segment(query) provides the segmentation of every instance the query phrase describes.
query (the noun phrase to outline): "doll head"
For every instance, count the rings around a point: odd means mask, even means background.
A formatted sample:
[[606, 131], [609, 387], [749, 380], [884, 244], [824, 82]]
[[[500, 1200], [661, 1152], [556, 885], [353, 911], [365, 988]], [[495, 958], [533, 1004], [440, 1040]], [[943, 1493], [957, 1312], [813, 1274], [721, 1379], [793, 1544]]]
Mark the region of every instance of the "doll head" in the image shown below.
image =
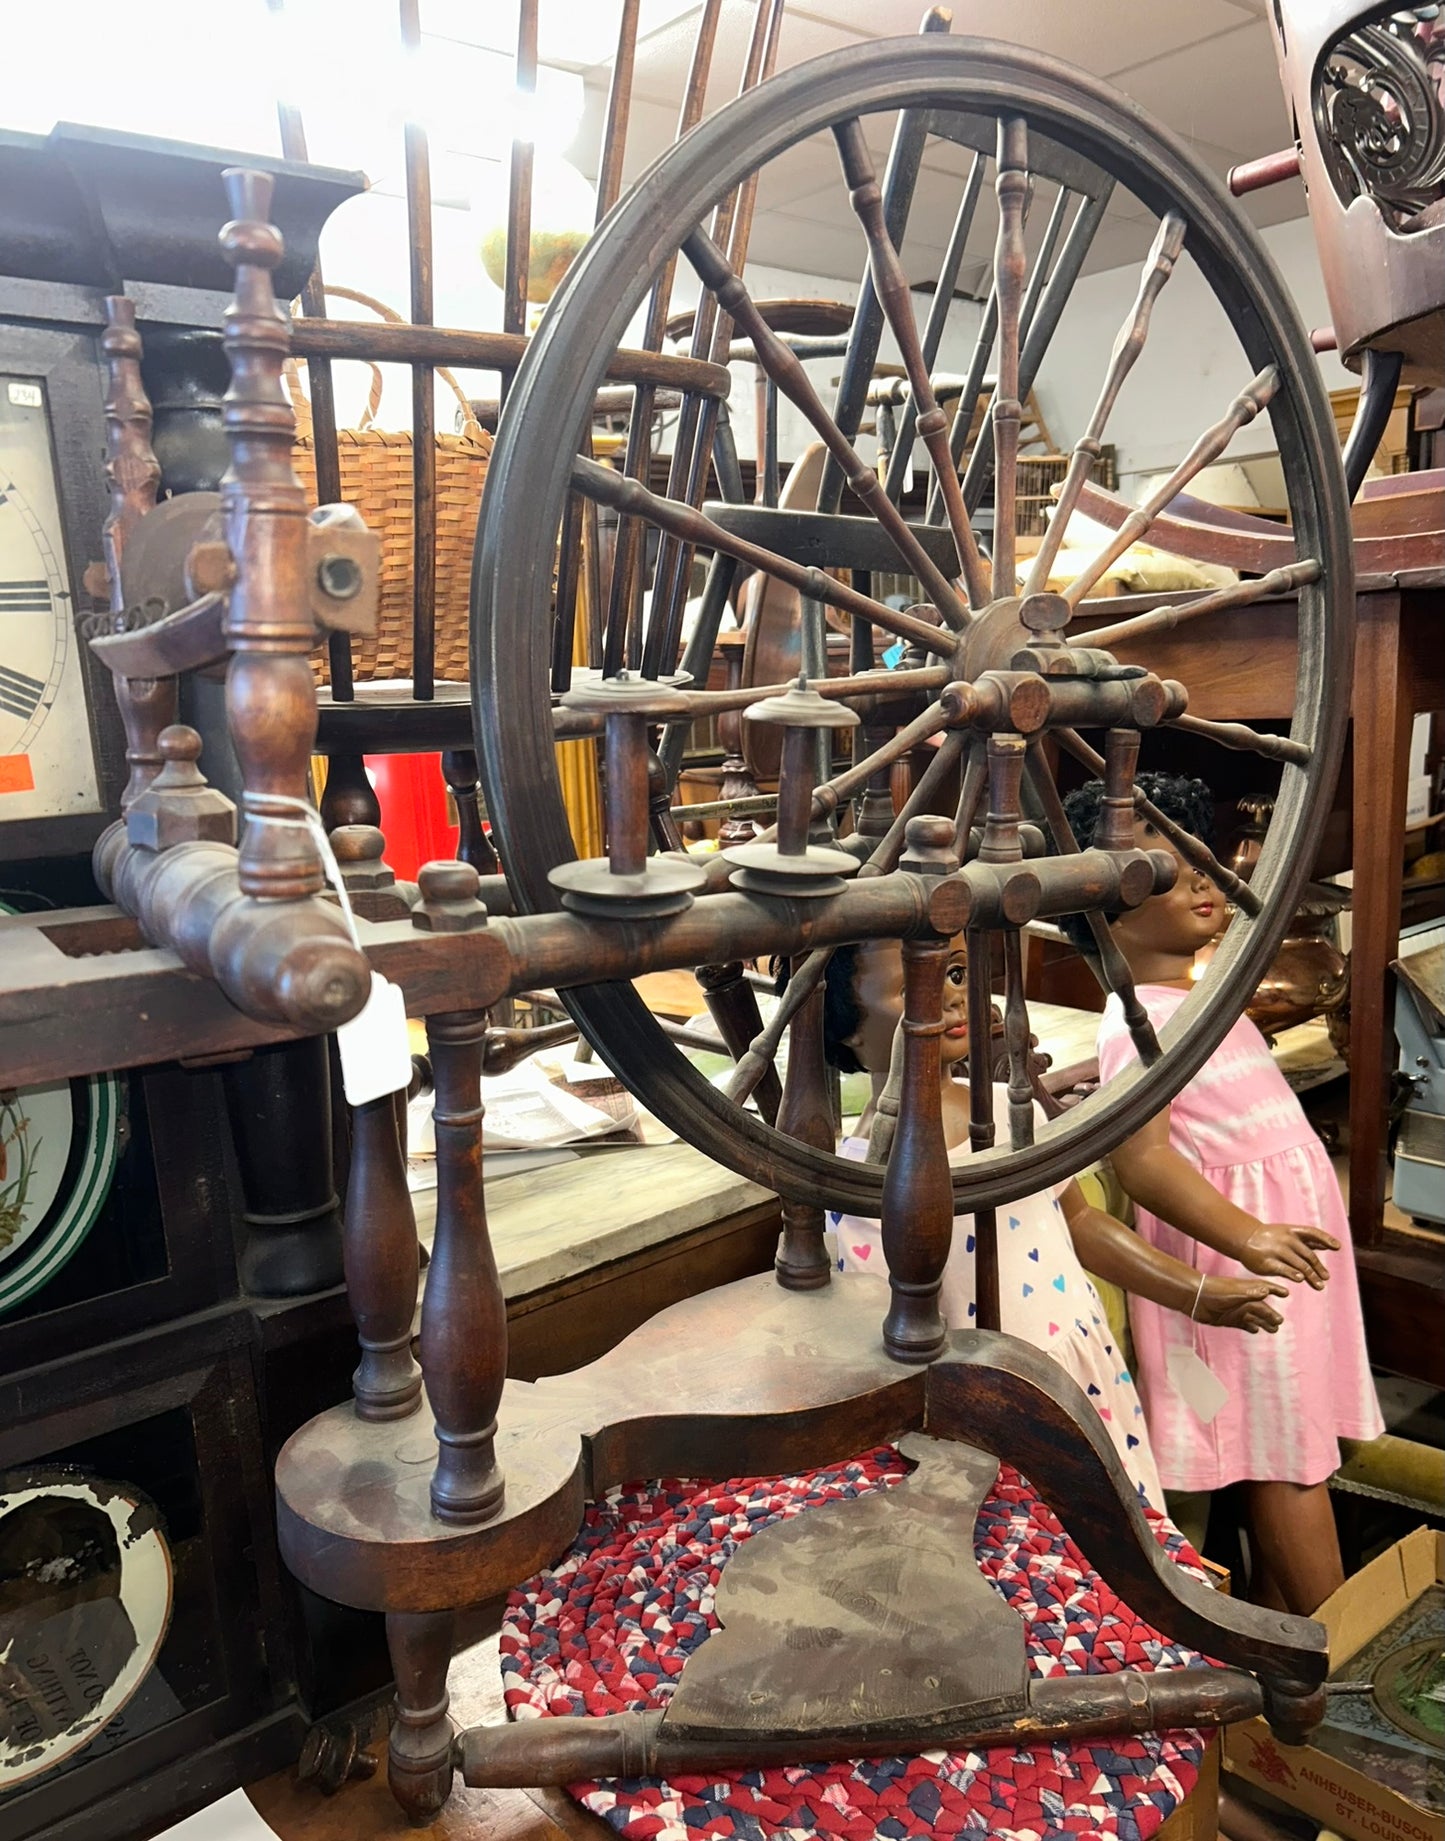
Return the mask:
[[[895, 1037], [903, 1012], [903, 973], [901, 947], [897, 940], [883, 939], [836, 948], [825, 973], [824, 1044], [827, 1061], [845, 1072], [864, 1070], [881, 1082], [888, 1075]], [[941, 1045], [945, 1071], [953, 1067], [967, 1055], [966, 970], [968, 958], [962, 933], [953, 940], [944, 985], [945, 1032]]]
[[[1142, 849], [1166, 851], [1176, 858], [1180, 871], [1172, 888], [1147, 900], [1134, 910], [1104, 914], [1113, 936], [1136, 976], [1185, 975], [1195, 955], [1216, 937], [1225, 922], [1225, 903], [1219, 890], [1207, 875], [1191, 866], [1153, 823], [1135, 814], [1135, 843]], [[1213, 797], [1205, 783], [1184, 776], [1145, 772], [1136, 776], [1136, 786], [1165, 816], [1205, 844], [1212, 843]], [[1076, 836], [1085, 847], [1092, 838], [1102, 805], [1103, 783], [1095, 779], [1065, 798], [1065, 811]], [[1093, 957], [1093, 941], [1084, 915], [1061, 916], [1061, 928], [1080, 952]]]

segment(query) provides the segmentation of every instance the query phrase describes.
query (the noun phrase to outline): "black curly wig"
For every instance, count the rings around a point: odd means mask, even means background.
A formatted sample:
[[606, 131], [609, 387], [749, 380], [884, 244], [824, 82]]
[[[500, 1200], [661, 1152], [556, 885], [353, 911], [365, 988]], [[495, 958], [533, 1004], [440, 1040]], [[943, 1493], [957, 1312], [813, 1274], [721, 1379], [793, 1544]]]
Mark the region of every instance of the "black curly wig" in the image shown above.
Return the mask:
[[[1140, 772], [1135, 777], [1135, 787], [1179, 827], [1212, 848], [1214, 829], [1214, 796], [1207, 784], [1197, 778], [1160, 772]], [[1077, 841], [1086, 849], [1094, 837], [1103, 804], [1104, 783], [1096, 778], [1066, 796], [1064, 803], [1066, 816]], [[1094, 945], [1085, 914], [1074, 913], [1060, 916], [1058, 925], [1077, 950], [1092, 958]], [[1104, 917], [1109, 923], [1117, 919], [1121, 910], [1105, 911]]]
[[[825, 974], [823, 1028], [825, 1061], [843, 1073], [863, 1072], [863, 1065], [848, 1040], [862, 1027], [863, 1015], [854, 990], [858, 948], [854, 943], [833, 948]], [[785, 956], [774, 959], [772, 967], [776, 994], [781, 998], [788, 984], [789, 962]]]

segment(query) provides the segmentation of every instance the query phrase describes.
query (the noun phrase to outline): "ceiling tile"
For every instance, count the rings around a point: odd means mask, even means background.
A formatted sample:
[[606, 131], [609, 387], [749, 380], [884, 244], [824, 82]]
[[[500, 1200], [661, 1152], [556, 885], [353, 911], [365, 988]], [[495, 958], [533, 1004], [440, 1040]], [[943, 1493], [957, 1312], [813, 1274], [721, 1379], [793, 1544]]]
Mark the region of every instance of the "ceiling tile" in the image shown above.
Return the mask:
[[[675, 102], [682, 96], [693, 57], [700, 11], [695, 6], [639, 39], [634, 64], [633, 95], [653, 100]], [[707, 103], [709, 113], [738, 94], [756, 13], [752, 0], [723, 0], [709, 69]], [[784, 13], [779, 40], [776, 69], [782, 70], [858, 41], [861, 34], [805, 15], [795, 15], [790, 7]], [[589, 80], [605, 82], [612, 61], [609, 53], [589, 74]]]
[[1177, 132], [1228, 150], [1236, 160], [1255, 157], [1289, 144], [1290, 134], [1288, 115], [1280, 86], [1272, 35], [1264, 21], [1253, 21], [1192, 48], [1137, 64], [1115, 77], [1118, 87]]
[[774, 211], [755, 218], [749, 250], [749, 262], [827, 278], [845, 280], [856, 284], [866, 265], [866, 247], [860, 228], [836, 218], [815, 220]]
[[[955, 37], [967, 33], [1043, 50], [1100, 75], [1172, 51], [1238, 25], [1245, 16], [1231, 0], [1189, 0], [1189, 4], [1140, 4], [1138, 0], [1087, 0], [1067, 8], [1055, 0], [971, 0], [968, 8], [954, 11]], [[920, 0], [801, 0], [798, 11], [869, 37], [917, 34], [922, 9]]]

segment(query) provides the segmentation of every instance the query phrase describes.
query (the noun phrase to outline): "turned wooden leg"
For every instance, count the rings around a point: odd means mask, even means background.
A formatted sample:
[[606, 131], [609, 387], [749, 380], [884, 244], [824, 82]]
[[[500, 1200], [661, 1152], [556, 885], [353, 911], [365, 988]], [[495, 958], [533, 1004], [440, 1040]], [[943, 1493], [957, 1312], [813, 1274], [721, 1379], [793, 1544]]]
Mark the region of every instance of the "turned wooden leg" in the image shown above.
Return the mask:
[[[788, 1064], [777, 1116], [777, 1128], [804, 1143], [830, 1153], [834, 1148], [834, 1130], [829, 1100], [823, 1038], [824, 984], [820, 981], [795, 1014], [789, 1030]], [[825, 1241], [822, 1204], [784, 1199], [781, 1206], [783, 1227], [774, 1269], [780, 1286], [800, 1290], [821, 1288], [831, 1281], [831, 1268]], [[795, 977], [803, 970], [804, 956], [793, 958], [791, 971]]]
[[342, 827], [362, 825], [375, 827], [381, 823], [380, 803], [367, 775], [363, 758], [360, 754], [337, 753], [329, 756], [326, 777], [319, 808], [323, 824], [328, 833]]
[[410, 1349], [420, 1273], [416, 1229], [398, 1132], [395, 1096], [385, 1095], [353, 1109], [343, 1244], [344, 1267], [349, 1299], [361, 1342], [361, 1360], [353, 1380], [357, 1416], [372, 1421], [405, 1417], [419, 1408], [423, 1378]]
[[432, 1016], [426, 1021], [433, 1076], [437, 1174], [436, 1225], [422, 1316], [421, 1350], [428, 1395], [435, 1419], [438, 1453], [431, 1489], [432, 1512], [443, 1521], [465, 1524], [485, 1520], [499, 1509], [505, 1486], [495, 1458], [496, 1417], [505, 1378], [507, 1335], [505, 1302], [487, 1228], [482, 1175], [482, 1107], [480, 1086], [485, 1014], [474, 1012]]
[[251, 1057], [224, 1070], [223, 1082], [241, 1179], [247, 1234], [240, 1261], [243, 1287], [251, 1296], [297, 1297], [330, 1288], [342, 1279], [342, 1223], [333, 1179], [330, 1069], [324, 1036], [257, 1049]]
[[1356, 1246], [1378, 1243], [1383, 1233], [1383, 1208], [1389, 1161], [1387, 1098], [1397, 1049], [1393, 1027], [1394, 980], [1388, 969], [1398, 950], [1403, 854], [1401, 843], [1406, 809], [1413, 706], [1406, 649], [1402, 642], [1399, 595], [1362, 597], [1354, 679], [1353, 853], [1354, 857], [1352, 974], [1350, 996], [1350, 1223]]
[[396, 1687], [395, 1718], [389, 1741], [389, 1783], [394, 1796], [409, 1820], [419, 1827], [430, 1823], [446, 1803], [452, 1787], [454, 1726], [448, 1715], [449, 1699], [446, 1685], [454, 1632], [454, 1614], [449, 1611], [387, 1614], [386, 1630]]
[[[943, 994], [951, 942], [938, 937], [903, 941], [904, 1007], [901, 1026], [903, 1057], [898, 1119], [888, 1157], [882, 1200], [882, 1240], [889, 1271], [891, 1301], [882, 1332], [886, 1352], [902, 1362], [928, 1362], [943, 1348], [948, 1332], [937, 1302], [954, 1230], [952, 1178], [942, 1119], [941, 1042], [944, 1029]], [[922, 815], [909, 821], [901, 867], [929, 876], [950, 875], [956, 867], [952, 821]]]
[[470, 750], [443, 751], [440, 758], [443, 777], [452, 795], [457, 814], [458, 830], [457, 858], [472, 865], [481, 875], [499, 874], [500, 866], [496, 852], [483, 826], [479, 804], [479, 776], [476, 755]]

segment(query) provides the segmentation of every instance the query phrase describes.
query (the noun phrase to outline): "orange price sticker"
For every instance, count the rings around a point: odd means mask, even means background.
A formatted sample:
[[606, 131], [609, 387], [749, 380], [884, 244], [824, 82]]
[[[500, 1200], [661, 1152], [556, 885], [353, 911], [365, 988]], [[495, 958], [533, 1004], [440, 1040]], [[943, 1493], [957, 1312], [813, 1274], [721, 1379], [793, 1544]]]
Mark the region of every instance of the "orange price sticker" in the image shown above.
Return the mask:
[[33, 792], [35, 785], [31, 757], [27, 754], [0, 755], [0, 794]]

